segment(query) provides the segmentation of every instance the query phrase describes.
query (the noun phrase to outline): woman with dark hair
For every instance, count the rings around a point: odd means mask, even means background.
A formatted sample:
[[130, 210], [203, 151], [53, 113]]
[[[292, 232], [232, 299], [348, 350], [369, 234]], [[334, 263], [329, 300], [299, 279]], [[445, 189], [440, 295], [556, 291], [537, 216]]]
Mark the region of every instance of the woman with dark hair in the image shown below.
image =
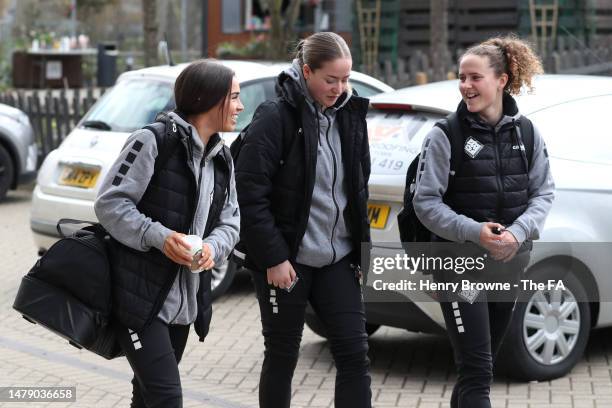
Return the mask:
[[324, 32], [312, 35], [299, 43], [293, 65], [277, 77], [277, 99], [260, 104], [244, 137], [236, 165], [236, 177], [241, 217], [241, 239], [246, 245], [246, 266], [251, 269], [259, 303], [264, 336], [265, 352], [259, 387], [260, 407], [290, 407], [292, 378], [297, 362], [307, 303], [311, 304], [325, 326], [336, 366], [335, 407], [371, 407], [371, 399], [367, 336], [361, 290], [360, 251], [362, 243], [370, 243], [367, 207], [370, 161], [366, 121], [368, 100], [352, 94], [349, 84], [352, 61], [349, 49], [343, 38], [334, 33]]
[[[461, 134], [446, 135], [440, 126], [432, 128], [423, 145], [413, 203], [416, 214], [425, 227], [435, 234], [435, 240], [465, 243], [461, 249], [480, 256], [487, 252], [483, 270], [459, 276], [463, 280], [508, 284], [511, 289], [518, 283], [529, 261], [532, 240], [538, 239], [554, 197], [554, 185], [543, 138], [526, 117], [521, 115], [513, 95], [518, 95], [523, 87], [531, 88], [533, 76], [542, 72], [541, 62], [526, 42], [512, 36], [492, 38], [467, 50], [459, 61], [459, 89], [462, 99], [455, 113]], [[512, 318], [519, 289], [504, 291], [472, 291], [440, 292], [441, 307], [454, 352], [458, 376], [451, 398], [451, 408], [490, 408], [490, 387], [493, 377], [493, 363]], [[434, 278], [439, 282], [457, 281], [459, 271], [435, 271]], [[451, 152], [454, 146], [461, 146], [461, 164], [452, 172], [450, 162], [456, 155]]]
[[187, 341], [190, 326], [193, 322], [201, 342], [208, 332], [211, 315], [211, 269], [226, 258], [238, 240], [240, 220], [231, 156], [217, 132], [233, 131], [238, 116], [243, 107], [239, 98], [239, 84], [232, 71], [219, 63], [201, 59], [187, 66], [177, 78], [174, 89], [176, 110], [157, 117], [157, 122], [135, 132], [129, 137], [121, 153], [102, 183], [95, 205], [95, 212], [100, 222], [112, 236], [110, 253], [113, 270], [113, 310], [117, 326], [117, 337], [134, 372], [132, 407], [182, 407], [182, 393], [178, 366]]

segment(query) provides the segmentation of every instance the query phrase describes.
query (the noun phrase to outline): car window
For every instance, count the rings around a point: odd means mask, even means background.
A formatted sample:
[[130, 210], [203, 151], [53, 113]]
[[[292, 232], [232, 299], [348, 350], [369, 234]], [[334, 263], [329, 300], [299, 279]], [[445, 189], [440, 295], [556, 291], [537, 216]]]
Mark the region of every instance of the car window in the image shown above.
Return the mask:
[[[564, 159], [606, 164], [612, 164], [612, 135], [606, 126], [602, 126], [596, 118], [605, 118], [609, 113], [612, 102], [612, 96], [607, 95], [573, 101], [548, 108], [538, 111], [528, 116], [533, 122], [546, 142], [548, 152], [551, 156]], [[577, 120], [576, 116], [585, 116], [584, 120]], [[560, 118], [569, 118], [561, 121]]]
[[408, 167], [414, 158], [420, 151], [424, 138], [433, 126], [442, 116], [426, 113], [407, 111], [371, 110], [367, 116], [368, 133], [372, 168], [371, 169], [372, 174], [387, 175], [398, 175], [405, 176]]
[[172, 84], [155, 80], [137, 79], [127, 79], [119, 82], [100, 99], [83, 119], [88, 120], [102, 121], [108, 124], [113, 131], [126, 132], [132, 132], [152, 122], [158, 112], [173, 109], [174, 105]]
[[241, 83], [240, 98], [245, 109], [239, 115], [235, 131], [238, 132], [242, 131], [251, 121], [257, 107], [263, 102], [273, 96], [274, 92], [274, 78], [267, 78], [269, 79], [249, 82], [242, 85]]
[[362, 82], [351, 79], [350, 83], [353, 89], [355, 89], [358, 95], [362, 97], [367, 97], [381, 93], [381, 90], [378, 89], [370, 85], [366, 84]]

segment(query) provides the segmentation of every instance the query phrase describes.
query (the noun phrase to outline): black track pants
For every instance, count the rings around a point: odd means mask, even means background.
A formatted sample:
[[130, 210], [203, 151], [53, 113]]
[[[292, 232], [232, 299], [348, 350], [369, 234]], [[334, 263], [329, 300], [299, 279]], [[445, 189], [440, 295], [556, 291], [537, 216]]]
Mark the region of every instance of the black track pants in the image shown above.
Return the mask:
[[309, 301], [326, 328], [331, 350], [337, 369], [335, 388], [335, 407], [340, 408], [371, 408], [371, 398], [367, 335], [365, 329], [365, 317], [360, 284], [346, 258], [335, 264], [320, 268], [314, 268], [297, 264], [293, 265], [300, 280], [290, 293], [268, 285], [265, 272], [252, 272], [260, 307], [265, 349], [259, 387], [259, 397], [260, 407], [271, 408], [285, 408], [290, 406], [291, 394], [291, 382], [297, 362], [304, 323], [304, 315], [306, 306]]
[[154, 319], [150, 326], [141, 332], [137, 333], [121, 325], [117, 325], [118, 340], [125, 353], [134, 373], [132, 381], [133, 389], [131, 408], [182, 408], [182, 391], [178, 366], [185, 348], [189, 332], [189, 325], [167, 325], [158, 319]]
[[[518, 292], [514, 287], [502, 297], [507, 301], [493, 302], [486, 301], [491, 298], [500, 299], [493, 293], [481, 292], [476, 301], [470, 303], [453, 292], [440, 292], [441, 306], [449, 337], [453, 348], [455, 363], [458, 375], [451, 397], [451, 408], [490, 408], [490, 386], [493, 380], [493, 364], [511, 322]], [[529, 258], [528, 253], [519, 256], [507, 264], [495, 264], [495, 275], [479, 280], [518, 283], [522, 275]], [[448, 274], [435, 274], [436, 281], [447, 281], [454, 278]]]

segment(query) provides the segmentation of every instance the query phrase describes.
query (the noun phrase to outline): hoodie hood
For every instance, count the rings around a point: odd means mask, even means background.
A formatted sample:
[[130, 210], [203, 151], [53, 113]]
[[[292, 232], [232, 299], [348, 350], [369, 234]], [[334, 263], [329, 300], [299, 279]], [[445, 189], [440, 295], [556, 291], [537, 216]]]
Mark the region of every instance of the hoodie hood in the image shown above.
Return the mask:
[[[515, 99], [508, 93], [504, 91], [502, 102], [502, 116], [499, 121], [494, 127], [498, 131], [502, 126], [519, 120], [522, 116], [519, 110]], [[469, 111], [465, 102], [462, 99], [458, 106], [457, 111], [460, 117], [464, 118], [472, 125], [488, 127], [489, 125], [476, 113]]]
[[185, 134], [190, 136], [192, 147], [196, 156], [202, 156], [205, 150], [205, 161], [209, 161], [220, 152], [224, 144], [223, 140], [218, 133], [214, 133], [210, 138], [206, 147], [205, 148], [196, 128], [187, 121], [182, 113], [177, 111], [168, 112], [168, 117], [185, 130]]
[[[276, 89], [277, 93], [288, 101], [294, 106], [298, 106], [300, 100], [302, 99], [308, 102], [309, 105], [316, 110], [324, 110], [320, 104], [314, 100], [308, 89], [301, 67], [298, 60], [294, 59], [291, 66], [281, 73], [277, 79]], [[338, 110], [344, 107], [348, 102], [352, 95], [352, 91], [349, 87], [347, 91], [343, 92], [333, 106], [326, 109], [331, 109]]]

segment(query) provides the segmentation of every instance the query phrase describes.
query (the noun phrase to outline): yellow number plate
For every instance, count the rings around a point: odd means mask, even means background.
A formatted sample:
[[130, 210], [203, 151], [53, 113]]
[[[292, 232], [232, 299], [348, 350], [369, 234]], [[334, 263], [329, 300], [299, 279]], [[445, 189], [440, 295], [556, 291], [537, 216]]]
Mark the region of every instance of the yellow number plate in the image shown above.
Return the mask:
[[370, 227], [377, 229], [385, 229], [387, 221], [390, 211], [390, 206], [386, 205], [372, 204], [368, 204], [368, 215], [370, 222]]
[[60, 176], [59, 180], [59, 184], [76, 187], [85, 188], [92, 188], [96, 183], [99, 173], [99, 169], [88, 169], [80, 167], [66, 166], [63, 170]]

